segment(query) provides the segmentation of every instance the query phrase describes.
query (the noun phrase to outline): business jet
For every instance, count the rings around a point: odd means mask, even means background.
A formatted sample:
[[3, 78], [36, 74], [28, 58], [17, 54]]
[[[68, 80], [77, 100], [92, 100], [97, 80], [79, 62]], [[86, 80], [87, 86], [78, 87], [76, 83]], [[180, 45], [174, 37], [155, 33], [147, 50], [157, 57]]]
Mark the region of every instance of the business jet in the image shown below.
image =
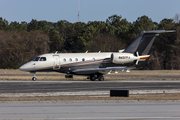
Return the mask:
[[83, 75], [88, 77], [91, 81], [95, 81], [97, 78], [100, 82], [104, 80], [104, 76], [103, 75], [108, 73], [112, 71], [122, 70], [126, 71], [131, 69], [135, 69], [137, 65], [143, 62], [148, 60], [150, 57], [148, 54], [153, 43], [155, 39], [160, 33], [175, 32], [174, 30], [167, 30], [169, 31], [161, 30], [156, 30], [154, 31], [142, 31], [140, 32], [138, 37], [126, 48], [117, 52], [107, 52], [87, 53], [89, 52], [81, 53], [53, 53], [43, 54], [35, 58], [31, 61], [23, 65], [19, 68], [19, 70], [33, 73], [33, 77], [32, 80], [36, 82], [36, 77], [35, 73], [38, 72], [46, 72], [53, 71], [57, 72], [64, 73], [66, 78], [73, 78], [73, 75]]

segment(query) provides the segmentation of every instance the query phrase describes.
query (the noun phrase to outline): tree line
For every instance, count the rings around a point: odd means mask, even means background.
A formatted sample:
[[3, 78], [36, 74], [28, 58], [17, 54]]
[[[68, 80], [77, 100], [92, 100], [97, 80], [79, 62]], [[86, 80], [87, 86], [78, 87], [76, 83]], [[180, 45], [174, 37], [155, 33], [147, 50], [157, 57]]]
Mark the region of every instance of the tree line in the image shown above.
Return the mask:
[[112, 15], [105, 20], [107, 21], [90, 21], [87, 23], [81, 22], [71, 23], [65, 20], [61, 20], [55, 23], [46, 21], [38, 21], [33, 19], [28, 23], [24, 21], [20, 23], [15, 21], [16, 22], [9, 22], [1, 17], [0, 18], [0, 68], [17, 68], [21, 65], [39, 55], [45, 53], [53, 52], [57, 51], [62, 53], [71, 52], [84, 52], [88, 50], [90, 52], [96, 52], [100, 51], [105, 52], [115, 52], [122, 49], [126, 47], [134, 40], [138, 37], [140, 31], [145, 30], [176, 30], [176, 33], [170, 33], [160, 34], [156, 39], [150, 51], [151, 57], [148, 63], [141, 69], [180, 69], [180, 21], [178, 20], [179, 16], [175, 16], [176, 19], [164, 19], [159, 22], [161, 23], [153, 22], [152, 19], [145, 15], [137, 18], [137, 20], [131, 23], [121, 16], [116, 15]]

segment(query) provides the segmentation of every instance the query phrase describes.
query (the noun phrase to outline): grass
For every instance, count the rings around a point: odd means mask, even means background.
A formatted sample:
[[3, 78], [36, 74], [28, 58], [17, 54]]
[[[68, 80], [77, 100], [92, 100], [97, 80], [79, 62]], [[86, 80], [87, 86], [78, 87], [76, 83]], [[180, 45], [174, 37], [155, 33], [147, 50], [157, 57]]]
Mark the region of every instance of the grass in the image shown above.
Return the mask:
[[[116, 74], [114, 73], [107, 75], [105, 75], [105, 80], [180, 80], [180, 70], [131, 70], [131, 72], [130, 73], [124, 72], [120, 72]], [[31, 80], [31, 79], [33, 75], [28, 72], [18, 71], [20, 70], [8, 69], [0, 69], [0, 80]], [[55, 72], [37, 72], [37, 74], [36, 75], [38, 80], [88, 80], [86, 79], [87, 77], [85, 76], [76, 76], [72, 79], [65, 79], [64, 74]], [[37, 76], [40, 75], [41, 73], [41, 76]], [[13, 74], [14, 76], [11, 75]], [[25, 75], [27, 76], [22, 76]], [[47, 76], [42, 76], [45, 75]]]

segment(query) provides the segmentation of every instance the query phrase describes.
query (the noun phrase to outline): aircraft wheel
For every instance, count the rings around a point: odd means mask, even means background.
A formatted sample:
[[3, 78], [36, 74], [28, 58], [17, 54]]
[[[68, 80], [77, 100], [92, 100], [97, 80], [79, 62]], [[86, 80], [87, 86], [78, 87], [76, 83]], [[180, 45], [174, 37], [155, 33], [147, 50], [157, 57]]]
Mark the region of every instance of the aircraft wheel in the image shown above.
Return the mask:
[[99, 81], [104, 81], [104, 76], [100, 76], [99, 79]]
[[37, 80], [36, 77], [33, 77], [32, 80], [35, 81]]
[[91, 76], [90, 77], [91, 81], [95, 81], [95, 79], [96, 79], [94, 75], [93, 75]]

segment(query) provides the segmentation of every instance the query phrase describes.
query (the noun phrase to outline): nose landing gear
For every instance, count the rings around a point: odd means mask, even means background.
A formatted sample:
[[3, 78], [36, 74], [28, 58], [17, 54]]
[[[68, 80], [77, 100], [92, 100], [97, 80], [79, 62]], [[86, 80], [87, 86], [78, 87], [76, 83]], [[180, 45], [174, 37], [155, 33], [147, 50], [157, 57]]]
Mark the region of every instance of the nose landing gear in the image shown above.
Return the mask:
[[32, 80], [35, 81], [37, 80], [35, 73], [37, 72], [33, 72], [33, 76]]
[[32, 80], [35, 81], [38, 79], [35, 77], [33, 77]]

